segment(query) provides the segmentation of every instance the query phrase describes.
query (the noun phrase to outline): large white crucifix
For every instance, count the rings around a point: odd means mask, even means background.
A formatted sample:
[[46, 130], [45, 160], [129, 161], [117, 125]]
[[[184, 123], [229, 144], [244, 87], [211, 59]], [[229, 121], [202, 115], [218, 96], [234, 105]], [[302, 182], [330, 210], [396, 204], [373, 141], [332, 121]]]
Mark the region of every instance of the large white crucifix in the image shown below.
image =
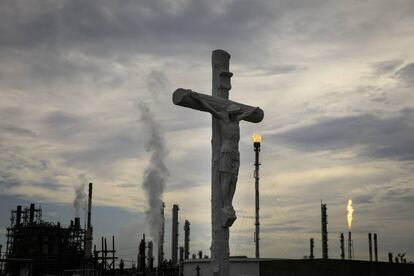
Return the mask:
[[230, 80], [232, 74], [229, 70], [229, 66], [230, 54], [222, 50], [214, 50], [212, 56], [212, 96], [199, 93], [190, 90], [179, 88], [173, 94], [173, 103], [182, 106], [203, 111], [209, 112], [213, 115], [212, 124], [212, 167], [211, 178], [212, 192], [211, 196], [212, 216], [212, 236], [211, 253], [212, 271], [214, 275], [225, 276], [229, 276], [229, 229], [236, 219], [236, 215], [232, 203], [233, 197], [235, 192], [240, 162], [238, 146], [240, 137], [240, 131], [239, 122], [243, 120], [255, 123], [262, 121], [264, 114], [260, 108], [246, 105], [228, 100], [231, 84]]

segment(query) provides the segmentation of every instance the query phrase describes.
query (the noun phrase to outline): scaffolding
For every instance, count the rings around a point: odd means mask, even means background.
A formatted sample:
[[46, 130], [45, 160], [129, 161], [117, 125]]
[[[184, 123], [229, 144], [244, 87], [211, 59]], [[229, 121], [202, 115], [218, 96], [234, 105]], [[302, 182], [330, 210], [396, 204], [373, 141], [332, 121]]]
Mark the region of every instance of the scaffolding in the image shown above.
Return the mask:
[[5, 270], [13, 275], [18, 274], [22, 267], [30, 263], [30, 267], [31, 275], [52, 274], [58, 274], [65, 270], [83, 268], [84, 247], [83, 249], [85, 231], [81, 227], [79, 218], [75, 218], [67, 228], [58, 223], [53, 223], [42, 221], [42, 210], [40, 207], [36, 208], [34, 204], [30, 204], [30, 208], [22, 208], [22, 206], [17, 206], [16, 210], [11, 210], [10, 225], [7, 229], [7, 236]]

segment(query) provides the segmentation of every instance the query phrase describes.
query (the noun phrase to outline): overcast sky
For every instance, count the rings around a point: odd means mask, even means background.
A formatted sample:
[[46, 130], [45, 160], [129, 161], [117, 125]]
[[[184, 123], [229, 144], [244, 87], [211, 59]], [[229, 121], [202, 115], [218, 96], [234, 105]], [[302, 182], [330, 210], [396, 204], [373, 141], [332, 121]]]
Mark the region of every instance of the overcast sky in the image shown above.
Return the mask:
[[329, 257], [339, 258], [339, 233], [346, 231], [346, 204], [349, 197], [354, 199], [354, 245], [356, 259], [368, 259], [367, 232], [378, 232], [380, 260], [387, 260], [387, 252], [406, 252], [409, 260], [414, 261], [414, 65], [414, 3], [410, 0], [349, 0], [333, 1], [311, 0], [246, 1], [134, 0], [113, 1], [51, 0], [2, 0], [0, 4], [0, 243], [5, 244], [5, 229], [9, 224], [9, 210], [19, 204], [42, 204], [45, 220], [68, 222], [74, 213], [72, 205], [76, 189], [84, 179], [94, 182], [94, 237], [115, 234], [122, 259], [136, 259], [138, 236], [147, 231], [145, 213], [148, 205], [142, 187], [144, 172], [151, 158], [145, 147], [150, 137], [139, 107], [142, 103], [149, 108], [165, 140], [166, 152], [165, 160], [169, 173], [163, 197], [166, 203], [166, 257], [170, 257], [170, 222], [172, 203], [180, 204], [180, 245], [185, 218], [191, 222], [191, 253], [201, 250], [210, 256], [210, 114], [172, 105], [171, 96], [175, 88], [182, 87], [211, 94], [211, 51], [223, 48], [231, 54], [232, 87], [231, 99], [262, 108], [266, 116], [261, 124], [241, 123], [241, 168], [234, 204], [239, 217], [231, 229], [231, 255], [254, 256], [254, 206], [253, 155], [251, 136], [254, 131], [262, 134], [261, 199], [262, 257], [301, 258], [308, 253], [309, 238], [314, 237], [316, 257], [321, 257], [320, 226], [320, 199], [328, 204]]

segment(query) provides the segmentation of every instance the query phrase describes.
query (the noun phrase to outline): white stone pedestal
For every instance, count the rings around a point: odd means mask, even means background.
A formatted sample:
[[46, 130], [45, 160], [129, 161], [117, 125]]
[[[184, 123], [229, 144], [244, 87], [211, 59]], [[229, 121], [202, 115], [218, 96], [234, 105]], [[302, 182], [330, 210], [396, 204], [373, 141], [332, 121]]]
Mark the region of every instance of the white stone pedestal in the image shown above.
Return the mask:
[[[252, 258], [230, 258], [230, 272], [229, 276], [259, 276], [259, 263], [258, 259]], [[200, 276], [213, 276], [213, 271], [210, 259], [192, 259], [184, 261], [184, 276], [196, 276], [197, 274], [196, 267], [199, 266], [200, 268]]]

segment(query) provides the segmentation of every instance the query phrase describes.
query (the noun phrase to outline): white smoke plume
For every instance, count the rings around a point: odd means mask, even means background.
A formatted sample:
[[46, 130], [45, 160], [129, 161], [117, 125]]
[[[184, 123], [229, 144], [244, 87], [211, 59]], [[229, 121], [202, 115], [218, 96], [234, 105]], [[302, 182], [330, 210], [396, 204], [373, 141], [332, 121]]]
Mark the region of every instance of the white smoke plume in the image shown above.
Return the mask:
[[146, 194], [148, 202], [148, 208], [146, 212], [147, 219], [150, 226], [151, 236], [155, 239], [157, 239], [162, 228], [163, 222], [163, 218], [160, 211], [162, 207], [162, 198], [165, 186], [165, 182], [169, 173], [165, 163], [165, 160], [167, 153], [162, 129], [158, 122], [155, 120], [150, 108], [140, 101], [138, 107], [141, 113], [141, 120], [144, 124], [145, 128], [147, 129], [148, 139], [145, 144], [146, 151], [150, 154], [150, 162], [144, 172], [144, 179], [142, 186]]
[[87, 196], [85, 192], [85, 187], [87, 183], [87, 181], [86, 177], [82, 174], [78, 176], [81, 182], [81, 184], [77, 187], [75, 189], [75, 197], [73, 201], [73, 205], [75, 210], [74, 216], [76, 217], [80, 217], [80, 211], [81, 209], [85, 210], [86, 209], [87, 201]]

